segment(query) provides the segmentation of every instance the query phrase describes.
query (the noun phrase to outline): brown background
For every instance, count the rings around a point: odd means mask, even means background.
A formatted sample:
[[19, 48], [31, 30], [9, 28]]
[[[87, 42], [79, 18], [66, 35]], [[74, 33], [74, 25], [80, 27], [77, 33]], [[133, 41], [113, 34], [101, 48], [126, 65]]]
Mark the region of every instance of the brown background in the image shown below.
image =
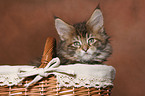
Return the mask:
[[[72, 24], [83, 21], [88, 19], [98, 4], [98, 0], [0, 0], [0, 64], [28, 64], [33, 59], [42, 55], [44, 45], [45, 41], [48, 36], [54, 36], [58, 41], [58, 36], [54, 27], [54, 21], [53, 16], [57, 16], [68, 22]], [[111, 65], [115, 67], [117, 71], [116, 75], [115, 84], [113, 91], [112, 96], [143, 96], [145, 89], [145, 10], [145, 0], [102, 0], [100, 4], [104, 16], [105, 22], [105, 27], [107, 32], [111, 37], [111, 42], [114, 50], [112, 55], [106, 63]]]

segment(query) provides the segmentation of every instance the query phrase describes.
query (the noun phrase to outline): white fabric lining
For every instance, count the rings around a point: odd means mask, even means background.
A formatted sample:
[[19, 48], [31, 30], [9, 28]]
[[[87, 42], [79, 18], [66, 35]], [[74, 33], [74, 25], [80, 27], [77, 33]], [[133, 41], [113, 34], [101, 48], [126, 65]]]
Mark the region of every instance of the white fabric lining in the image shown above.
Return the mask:
[[109, 85], [113, 86], [113, 79], [114, 81], [116, 71], [114, 70], [116, 69], [111, 66], [105, 65], [96, 65], [82, 64], [78, 64], [60, 65], [59, 67], [60, 62], [59, 58], [55, 58], [51, 60], [45, 68], [35, 68], [35, 66], [0, 66], [0, 86], [5, 86], [3, 85], [11, 86], [20, 84], [22, 80], [26, 77], [30, 76], [37, 75], [31, 82], [25, 85], [27, 87], [33, 83], [35, 83], [37, 82], [44, 77], [46, 77], [51, 74], [57, 75], [56, 76], [56, 77], [59, 83], [59, 87], [64, 87], [62, 86], [68, 87], [72, 87], [70, 86], [77, 87], [82, 87], [80, 86], [89, 87], [93, 87], [97, 88], [109, 86]]

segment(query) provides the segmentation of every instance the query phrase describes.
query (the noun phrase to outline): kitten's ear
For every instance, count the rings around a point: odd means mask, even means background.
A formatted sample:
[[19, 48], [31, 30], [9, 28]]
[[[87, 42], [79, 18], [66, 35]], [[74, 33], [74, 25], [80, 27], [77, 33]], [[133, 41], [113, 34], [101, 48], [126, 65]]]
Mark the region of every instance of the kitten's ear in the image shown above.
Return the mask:
[[103, 26], [104, 21], [103, 20], [103, 16], [101, 11], [99, 10], [101, 9], [96, 9], [93, 13], [89, 20], [87, 21], [87, 25], [91, 28], [94, 33], [95, 31], [95, 33], [99, 31], [103, 32], [104, 31]]
[[60, 18], [56, 18], [55, 21], [55, 26], [58, 33], [60, 37], [60, 39], [64, 41], [65, 40], [69, 39], [74, 30], [74, 27], [66, 23], [62, 20]]

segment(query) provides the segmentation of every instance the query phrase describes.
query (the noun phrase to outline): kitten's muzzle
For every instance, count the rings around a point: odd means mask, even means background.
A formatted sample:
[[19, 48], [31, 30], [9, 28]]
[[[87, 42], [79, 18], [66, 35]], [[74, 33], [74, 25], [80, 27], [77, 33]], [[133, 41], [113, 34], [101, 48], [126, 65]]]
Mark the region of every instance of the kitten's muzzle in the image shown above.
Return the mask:
[[90, 48], [89, 47], [88, 45], [84, 45], [83, 47], [82, 45], [82, 50], [86, 52], [88, 52], [86, 51]]

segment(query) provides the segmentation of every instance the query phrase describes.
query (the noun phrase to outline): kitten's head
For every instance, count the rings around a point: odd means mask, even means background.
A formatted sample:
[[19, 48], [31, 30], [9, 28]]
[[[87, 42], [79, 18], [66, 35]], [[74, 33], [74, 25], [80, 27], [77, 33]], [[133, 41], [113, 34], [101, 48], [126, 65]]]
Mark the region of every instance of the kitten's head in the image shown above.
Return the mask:
[[89, 20], [86, 22], [79, 23], [72, 25], [70, 25], [66, 23], [62, 20], [58, 18], [55, 19], [55, 26], [57, 31], [59, 35], [61, 40], [57, 50], [58, 52], [58, 56], [61, 60], [62, 63], [78, 63], [76, 62], [83, 63], [94, 63], [103, 62], [111, 53], [111, 47], [108, 40], [108, 37], [104, 30], [103, 23], [103, 17], [101, 11], [98, 9], [96, 9], [93, 13]]

